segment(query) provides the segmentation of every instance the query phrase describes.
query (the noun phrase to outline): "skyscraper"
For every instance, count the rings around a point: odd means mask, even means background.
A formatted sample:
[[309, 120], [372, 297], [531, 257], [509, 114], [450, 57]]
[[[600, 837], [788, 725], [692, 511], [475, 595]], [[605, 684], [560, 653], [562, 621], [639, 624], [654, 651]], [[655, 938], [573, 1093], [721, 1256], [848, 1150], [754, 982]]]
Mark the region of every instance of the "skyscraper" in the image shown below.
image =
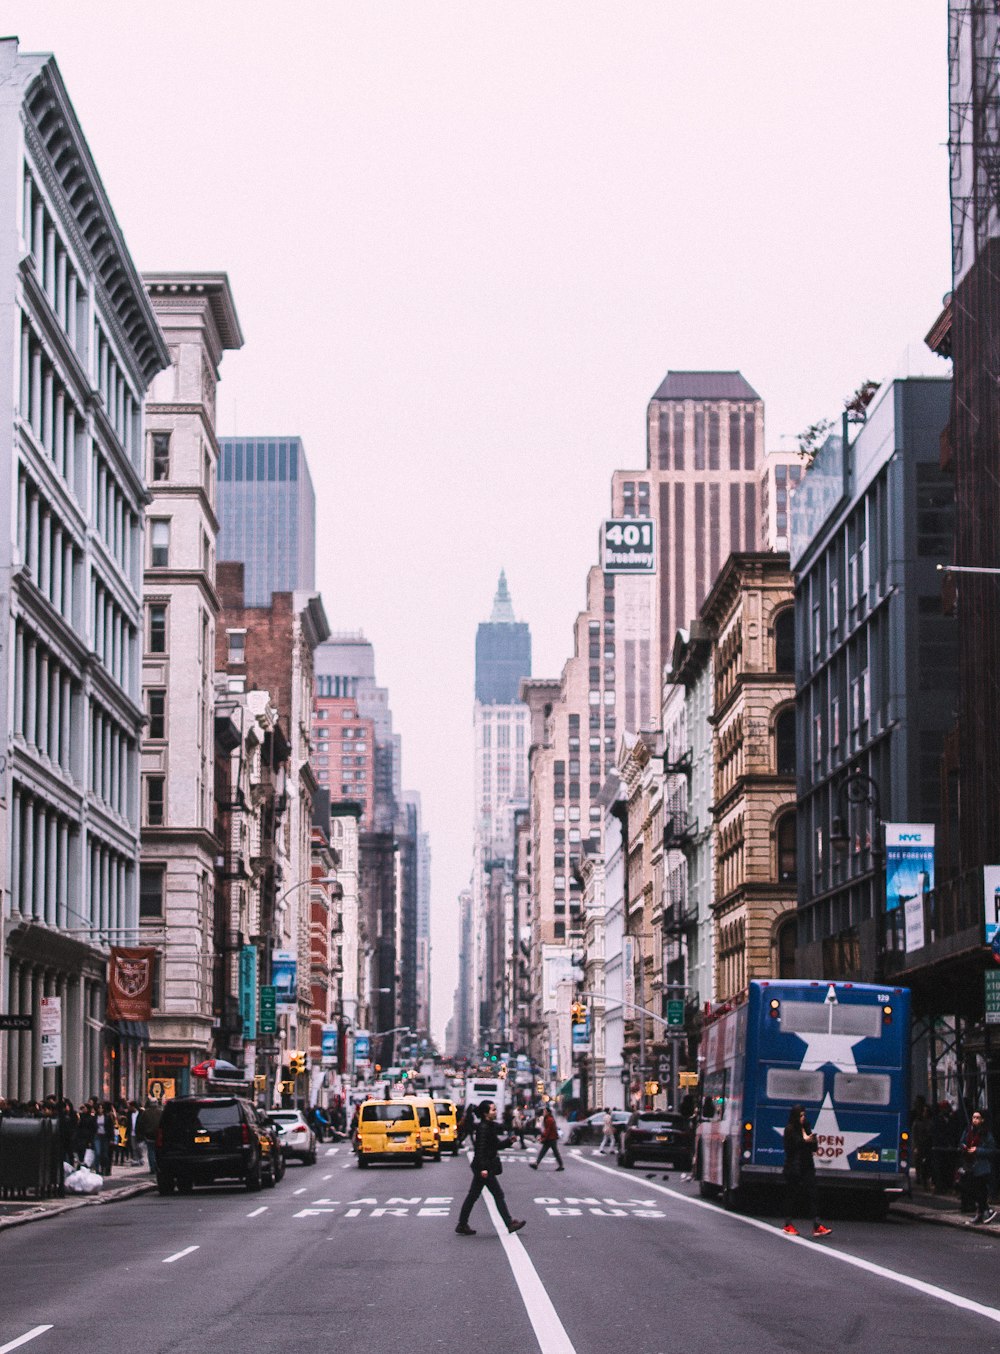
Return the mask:
[[269, 606], [272, 592], [315, 591], [315, 495], [301, 439], [293, 437], [221, 438], [217, 497], [219, 522], [218, 559], [245, 564], [244, 581], [246, 606]]
[[529, 712], [518, 696], [520, 681], [531, 673], [531, 640], [528, 624], [516, 621], [504, 571], [501, 571], [490, 620], [479, 624], [476, 641], [476, 674], [474, 716], [474, 854], [472, 888], [472, 943], [475, 950], [468, 963], [474, 976], [473, 1041], [480, 1035], [504, 1042], [511, 1034], [512, 1012], [499, 996], [505, 989], [503, 970], [510, 947], [500, 941], [502, 918], [495, 914], [512, 888], [514, 811], [527, 805], [528, 779]]

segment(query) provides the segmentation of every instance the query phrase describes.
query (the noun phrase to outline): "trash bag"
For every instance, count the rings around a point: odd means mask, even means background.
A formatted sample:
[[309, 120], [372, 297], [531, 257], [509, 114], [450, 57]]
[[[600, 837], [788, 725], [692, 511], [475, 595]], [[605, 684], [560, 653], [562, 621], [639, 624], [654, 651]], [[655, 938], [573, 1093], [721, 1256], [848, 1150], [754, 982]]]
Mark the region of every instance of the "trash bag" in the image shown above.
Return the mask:
[[85, 1167], [81, 1167], [67, 1176], [65, 1180], [65, 1187], [67, 1191], [80, 1194], [93, 1194], [99, 1192], [103, 1184], [103, 1176]]

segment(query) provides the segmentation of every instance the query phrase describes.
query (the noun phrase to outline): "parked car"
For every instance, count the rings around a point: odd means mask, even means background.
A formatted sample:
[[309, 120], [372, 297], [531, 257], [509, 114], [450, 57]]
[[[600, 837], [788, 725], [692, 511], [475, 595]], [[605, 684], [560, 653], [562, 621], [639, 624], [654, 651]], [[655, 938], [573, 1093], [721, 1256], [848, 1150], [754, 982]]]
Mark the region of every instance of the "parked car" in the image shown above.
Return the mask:
[[[604, 1110], [601, 1110], [569, 1126], [567, 1141], [569, 1145], [599, 1144], [603, 1137]], [[617, 1143], [624, 1128], [631, 1116], [628, 1111], [613, 1110], [612, 1115], [614, 1136]]]
[[307, 1165], [315, 1165], [317, 1157], [317, 1140], [314, 1132], [301, 1111], [277, 1109], [271, 1111], [269, 1116], [275, 1124], [281, 1137], [285, 1159], [297, 1159]]
[[182, 1193], [188, 1193], [197, 1184], [209, 1184], [220, 1179], [240, 1179], [250, 1191], [260, 1190], [264, 1179], [273, 1176], [274, 1167], [266, 1163], [269, 1156], [261, 1142], [268, 1137], [256, 1110], [250, 1102], [234, 1096], [190, 1097], [169, 1099], [164, 1107], [156, 1138], [157, 1184], [160, 1195], [170, 1195], [176, 1187]]
[[632, 1114], [619, 1139], [618, 1164], [629, 1168], [639, 1160], [667, 1164], [683, 1171], [690, 1171], [693, 1157], [694, 1134], [691, 1122], [682, 1115], [665, 1111], [641, 1111]]
[[434, 1105], [439, 1127], [441, 1151], [450, 1151], [453, 1156], [458, 1154], [458, 1118], [456, 1105], [452, 1100], [436, 1099]]

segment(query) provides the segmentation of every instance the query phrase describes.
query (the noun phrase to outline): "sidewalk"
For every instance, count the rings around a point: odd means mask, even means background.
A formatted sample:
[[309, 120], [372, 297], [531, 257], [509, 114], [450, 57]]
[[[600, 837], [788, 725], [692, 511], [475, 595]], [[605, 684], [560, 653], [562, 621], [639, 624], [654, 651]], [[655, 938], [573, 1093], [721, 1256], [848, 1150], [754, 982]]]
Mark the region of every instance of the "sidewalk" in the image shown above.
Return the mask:
[[94, 1195], [75, 1195], [67, 1192], [65, 1196], [44, 1200], [0, 1200], [0, 1231], [12, 1227], [86, 1207], [114, 1202], [147, 1192], [155, 1188], [155, 1182], [144, 1163], [140, 1165], [115, 1166], [112, 1175], [105, 1180], [100, 1192]]
[[962, 1213], [958, 1195], [953, 1193], [939, 1195], [915, 1186], [910, 1195], [892, 1203], [891, 1208], [892, 1213], [935, 1225], [955, 1227], [1000, 1238], [1000, 1216], [991, 1226], [968, 1226], [972, 1215]]

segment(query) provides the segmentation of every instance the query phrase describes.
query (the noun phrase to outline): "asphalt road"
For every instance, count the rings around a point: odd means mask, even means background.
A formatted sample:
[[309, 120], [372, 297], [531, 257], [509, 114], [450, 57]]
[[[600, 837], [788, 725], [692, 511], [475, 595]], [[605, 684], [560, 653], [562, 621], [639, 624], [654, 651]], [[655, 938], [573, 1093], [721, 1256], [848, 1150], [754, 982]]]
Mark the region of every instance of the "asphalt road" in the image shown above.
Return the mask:
[[557, 1173], [550, 1157], [536, 1173], [527, 1169], [533, 1153], [508, 1152], [502, 1180], [513, 1214], [529, 1223], [515, 1238], [499, 1233], [484, 1198], [473, 1213], [474, 1238], [456, 1237], [454, 1227], [470, 1174], [466, 1159], [359, 1171], [347, 1147], [323, 1149], [317, 1167], [291, 1166], [278, 1189], [251, 1194], [233, 1185], [163, 1199], [154, 1194], [66, 1215], [0, 1233], [0, 1354], [19, 1348], [38, 1354], [137, 1348], [145, 1354], [247, 1354], [317, 1348], [375, 1354], [427, 1349], [556, 1354], [640, 1354], [745, 1352], [811, 1354], [852, 1350], [1000, 1350], [999, 1246], [995, 1239], [890, 1217], [886, 1223], [834, 1216], [834, 1235], [823, 1242], [786, 1238], [776, 1218], [728, 1213], [698, 1198], [696, 1187], [660, 1170], [621, 1170], [590, 1148], [564, 1148], [566, 1171]]

